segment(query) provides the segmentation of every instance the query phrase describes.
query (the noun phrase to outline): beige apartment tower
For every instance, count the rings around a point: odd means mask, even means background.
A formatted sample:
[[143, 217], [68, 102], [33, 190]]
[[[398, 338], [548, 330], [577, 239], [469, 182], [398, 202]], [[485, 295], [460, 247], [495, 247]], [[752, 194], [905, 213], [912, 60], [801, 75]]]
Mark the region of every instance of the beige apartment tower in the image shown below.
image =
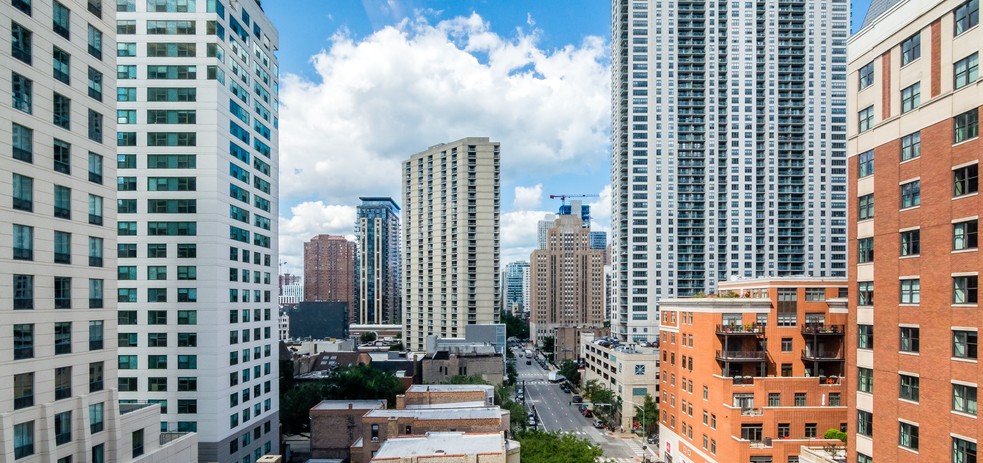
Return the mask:
[[590, 228], [585, 227], [581, 218], [575, 214], [559, 215], [546, 233], [545, 248], [534, 250], [530, 257], [530, 333], [538, 345], [547, 336], [556, 336], [555, 330], [560, 327], [574, 327], [589, 328], [600, 327], [604, 321], [604, 249], [592, 249], [590, 245]]
[[464, 325], [497, 323], [500, 300], [499, 258], [500, 254], [500, 159], [499, 144], [484, 137], [473, 137], [433, 146], [403, 162], [403, 324], [406, 349], [423, 352], [425, 336], [464, 337]]

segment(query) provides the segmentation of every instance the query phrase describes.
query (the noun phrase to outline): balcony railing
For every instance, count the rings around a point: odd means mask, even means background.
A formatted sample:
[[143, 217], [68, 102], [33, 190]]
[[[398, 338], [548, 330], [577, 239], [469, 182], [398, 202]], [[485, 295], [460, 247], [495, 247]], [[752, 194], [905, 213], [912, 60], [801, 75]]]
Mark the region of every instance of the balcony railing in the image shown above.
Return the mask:
[[802, 334], [807, 335], [841, 335], [845, 334], [845, 325], [830, 325], [818, 323], [807, 323], [802, 326]]
[[741, 411], [741, 415], [744, 416], [762, 416], [764, 411], [760, 408], [742, 408]]
[[733, 376], [732, 379], [732, 385], [754, 385], [754, 377], [750, 376]]
[[765, 325], [753, 324], [745, 324], [741, 325], [737, 324], [726, 324], [724, 325], [716, 325], [716, 332], [718, 335], [722, 334], [745, 335], [763, 335], [765, 332]]
[[163, 446], [173, 441], [181, 438], [192, 433], [188, 432], [161, 432], [159, 438], [159, 445]]
[[819, 376], [818, 379], [820, 385], [840, 385], [846, 378], [839, 376]]
[[840, 361], [844, 360], [842, 353], [834, 351], [814, 351], [810, 349], [802, 349], [801, 354], [802, 360], [825, 361], [823, 360]]
[[739, 361], [761, 361], [766, 359], [767, 352], [763, 351], [718, 351], [716, 353], [716, 357], [718, 360]]

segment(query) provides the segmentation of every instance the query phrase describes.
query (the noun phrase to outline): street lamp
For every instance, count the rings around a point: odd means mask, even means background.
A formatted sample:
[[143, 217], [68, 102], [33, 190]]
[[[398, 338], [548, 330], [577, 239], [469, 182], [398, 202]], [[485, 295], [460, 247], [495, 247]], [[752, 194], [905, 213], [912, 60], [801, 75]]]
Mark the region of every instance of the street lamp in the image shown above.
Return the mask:
[[643, 405], [639, 405], [636, 403], [632, 402], [633, 405], [637, 408], [641, 409], [642, 415], [642, 427], [643, 435], [646, 439], [648, 436], [646, 430], [646, 425], [645, 408]]

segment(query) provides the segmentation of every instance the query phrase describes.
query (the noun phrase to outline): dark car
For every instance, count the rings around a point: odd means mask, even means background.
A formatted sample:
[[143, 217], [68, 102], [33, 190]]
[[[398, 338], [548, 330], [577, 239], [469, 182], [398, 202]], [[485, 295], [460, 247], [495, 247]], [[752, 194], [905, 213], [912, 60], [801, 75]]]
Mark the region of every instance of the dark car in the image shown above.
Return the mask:
[[578, 403], [578, 404], [583, 402], [583, 400], [582, 396], [578, 395], [574, 395], [572, 399], [573, 404], [574, 403]]
[[650, 444], [654, 445], [658, 445], [659, 441], [659, 437], [658, 434], [654, 434], [649, 436], [646, 440], [647, 443]]
[[560, 389], [564, 392], [567, 393], [571, 392], [570, 391], [569, 387], [568, 387], [564, 384], [565, 385], [561, 385]]
[[529, 359], [526, 360], [526, 365], [531, 365], [532, 363], [533, 362]]
[[593, 416], [593, 414], [591, 410], [589, 409], [583, 409], [582, 412], [583, 416], [589, 418]]

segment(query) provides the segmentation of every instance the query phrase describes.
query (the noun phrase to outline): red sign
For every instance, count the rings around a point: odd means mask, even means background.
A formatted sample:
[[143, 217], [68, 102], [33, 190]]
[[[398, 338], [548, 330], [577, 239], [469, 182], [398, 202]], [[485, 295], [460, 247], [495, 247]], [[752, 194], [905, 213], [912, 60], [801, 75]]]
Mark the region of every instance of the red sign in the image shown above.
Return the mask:
[[669, 442], [667, 440], [666, 445], [666, 454], [671, 454], [671, 446]]

